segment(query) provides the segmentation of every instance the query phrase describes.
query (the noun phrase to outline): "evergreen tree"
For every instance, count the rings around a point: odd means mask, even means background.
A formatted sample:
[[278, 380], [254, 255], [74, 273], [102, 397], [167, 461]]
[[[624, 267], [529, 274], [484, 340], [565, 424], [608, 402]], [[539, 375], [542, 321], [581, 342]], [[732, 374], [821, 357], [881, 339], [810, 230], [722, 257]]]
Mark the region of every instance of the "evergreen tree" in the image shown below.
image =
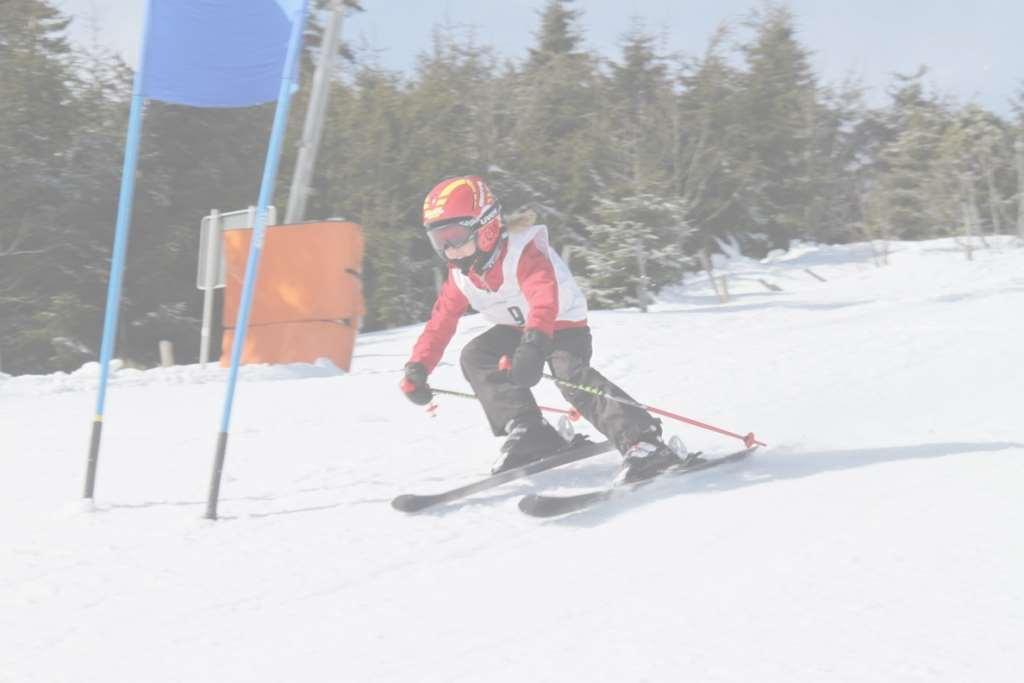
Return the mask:
[[1013, 197], [1012, 201], [1016, 209], [1013, 214], [1013, 220], [1016, 225], [1016, 234], [1024, 240], [1024, 81], [1011, 101], [1011, 105], [1016, 117], [1015, 124], [1012, 131], [1015, 138], [1014, 143], [1014, 159], [1015, 181]]
[[864, 134], [869, 130], [862, 125], [865, 119], [865, 109], [860, 86], [855, 83], [844, 83], [836, 91], [825, 87], [819, 93], [819, 104], [811, 137], [812, 149], [809, 160], [811, 186], [806, 201], [804, 225], [799, 236], [805, 239], [831, 243], [849, 241], [858, 238], [855, 227], [861, 217], [858, 196], [858, 187], [864, 171], [865, 159], [860, 144], [865, 141]]
[[805, 211], [807, 200], [815, 195], [816, 189], [812, 175], [813, 131], [818, 110], [816, 81], [810, 66], [807, 51], [797, 42], [794, 16], [789, 8], [768, 3], [762, 13], [755, 13], [749, 23], [755, 32], [754, 40], [742, 47], [748, 69], [743, 79], [744, 144], [747, 175], [743, 180], [751, 232], [763, 232], [771, 247], [786, 247], [791, 238], [802, 233], [807, 226]]
[[535, 34], [536, 46], [529, 49], [529, 69], [534, 70], [542, 68], [557, 56], [578, 54], [577, 49], [582, 45], [582, 35], [578, 29], [577, 24], [582, 15], [581, 11], [571, 7], [573, 0], [549, 0], [540, 13], [541, 21], [539, 31]]
[[491, 85], [495, 61], [492, 51], [476, 46], [468, 36], [446, 33], [436, 30], [432, 52], [420, 56], [414, 83], [406, 94], [405, 105], [411, 114], [410, 125], [411, 146], [408, 170], [420, 185], [431, 184], [443, 178], [472, 172], [484, 175], [490, 164], [499, 162], [494, 145], [499, 135], [493, 120], [502, 97]]
[[893, 107], [887, 118], [892, 138], [878, 152], [878, 173], [866, 194], [866, 199], [876, 210], [876, 218], [887, 226], [887, 236], [899, 239], [921, 239], [946, 230], [943, 225], [950, 220], [950, 211], [945, 203], [945, 192], [936, 195], [934, 181], [938, 154], [947, 115], [941, 102], [925, 93], [922, 82], [926, 69], [911, 75], [897, 75], [896, 85], [891, 92]]
[[[256, 204], [275, 105], [233, 109], [201, 109], [152, 101], [147, 104], [138, 175], [132, 232], [126, 262], [118, 349], [122, 356], [144, 364], [158, 362], [158, 343], [162, 338], [174, 342], [178, 358], [198, 358], [202, 294], [195, 287], [200, 221], [211, 209], [230, 210], [243, 209]], [[278, 212], [283, 212], [283, 205], [277, 201]]]
[[1024, 126], [1024, 81], [1022, 81], [1016, 92], [1010, 101], [1011, 109], [1014, 113], [1016, 117], [1016, 123], [1018, 127]]
[[978, 207], [982, 215], [984, 223], [988, 225], [993, 233], [1000, 234], [1012, 231], [1013, 218], [1011, 214], [1012, 198], [1016, 191], [1012, 132], [1009, 125], [999, 117], [977, 105], [969, 105], [961, 114], [968, 138], [968, 153], [972, 159], [975, 171], [978, 196]]
[[672, 160], [673, 175], [672, 190], [689, 210], [689, 222], [695, 229], [699, 248], [711, 248], [715, 237], [725, 237], [748, 223], [743, 198], [743, 178], [749, 176], [750, 162], [745, 160], [743, 130], [742, 74], [730, 64], [724, 46], [730, 35], [730, 28], [723, 24], [713, 34], [703, 55], [697, 59], [682, 61], [676, 77], [682, 89], [675, 101], [676, 114], [673, 127]]
[[54, 351], [49, 342], [34, 334], [36, 314], [50, 305], [55, 293], [65, 288], [74, 258], [72, 246], [63, 239], [63, 226], [58, 222], [64, 189], [59, 178], [74, 124], [74, 70], [65, 34], [69, 21], [47, 0], [8, 0], [0, 15], [0, 160], [0, 309], [0, 344], [8, 371], [22, 372], [46, 367]]
[[420, 212], [422, 199], [430, 188], [430, 180], [415, 179], [411, 171], [421, 158], [413, 140], [408, 94], [403, 90], [400, 77], [372, 66], [363, 65], [356, 71], [351, 87], [336, 88], [330, 105], [321, 158], [324, 191], [318, 195], [318, 206], [328, 207], [324, 213], [333, 216], [342, 216], [362, 224], [367, 241], [363, 284], [368, 312], [363, 326], [369, 330], [422, 320], [429, 311], [433, 291], [432, 254], [422, 235]]
[[975, 105], [969, 105], [955, 114], [945, 127], [938, 148], [931, 190], [933, 212], [940, 212], [941, 221], [936, 229], [949, 234], [982, 234], [986, 232], [1002, 232], [1003, 222], [1010, 223], [1002, 186], [1009, 183], [999, 183], [999, 177], [1010, 177], [1012, 173], [1012, 143], [998, 118]]
[[584, 238], [586, 222], [595, 198], [608, 192], [602, 181], [606, 164], [607, 142], [599, 113], [603, 104], [603, 84], [596, 57], [580, 50], [580, 36], [575, 25], [581, 12], [568, 8], [568, 0], [551, 0], [542, 14], [541, 28], [527, 64], [506, 79], [505, 93], [515, 114], [506, 149], [501, 161], [503, 170], [511, 177], [501, 182], [521, 188], [518, 196], [537, 205], [547, 223], [554, 228], [553, 239], [557, 245], [566, 240], [577, 242]]
[[590, 227], [590, 242], [580, 251], [584, 264], [583, 275], [580, 280], [591, 306], [597, 308], [632, 306], [645, 307], [647, 303], [639, 298], [641, 291], [655, 292], [663, 286], [680, 281], [686, 264], [684, 253], [687, 239], [692, 233], [686, 223], [687, 208], [680, 200], [666, 199], [653, 195], [639, 194], [616, 200], [600, 200], [594, 223]]
[[62, 192], [55, 211], [55, 225], [59, 227], [61, 244], [65, 246], [58, 259], [51, 259], [61, 276], [47, 279], [46, 288], [54, 294], [33, 316], [34, 325], [29, 335], [35, 350], [49, 349], [48, 367], [52, 369], [73, 369], [98, 355], [115, 217], [120, 168], [131, 85], [131, 73], [120, 59], [108, 52], [94, 48], [75, 56], [77, 78], [74, 84], [76, 118], [57, 172]]
[[613, 193], [624, 191], [632, 194], [645, 193], [663, 194], [668, 191], [672, 176], [672, 151], [674, 118], [674, 100], [667, 61], [655, 51], [656, 38], [644, 31], [642, 23], [635, 18], [631, 29], [623, 36], [621, 62], [610, 62], [611, 73], [608, 86], [608, 96], [602, 113], [608, 120], [609, 144], [615, 148], [612, 155], [614, 175], [611, 179]]

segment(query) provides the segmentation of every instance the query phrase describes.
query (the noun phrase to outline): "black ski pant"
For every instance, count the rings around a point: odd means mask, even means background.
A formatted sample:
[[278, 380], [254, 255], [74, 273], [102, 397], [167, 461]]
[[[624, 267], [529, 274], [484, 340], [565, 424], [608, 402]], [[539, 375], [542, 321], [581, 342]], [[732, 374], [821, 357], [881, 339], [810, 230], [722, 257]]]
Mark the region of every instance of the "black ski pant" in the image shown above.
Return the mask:
[[[498, 368], [501, 356], [512, 356], [521, 339], [522, 329], [498, 324], [467, 343], [461, 354], [461, 369], [481, 402], [493, 433], [497, 436], [505, 435], [508, 423], [513, 419], [540, 414], [531, 390], [512, 384]], [[643, 409], [606, 398], [593, 393], [558, 384], [562, 396], [622, 452], [645, 436], [661, 436], [660, 422]], [[592, 354], [592, 339], [589, 326], [556, 331], [547, 363], [553, 377], [602, 391], [606, 394], [632, 400], [626, 393], [590, 366]]]

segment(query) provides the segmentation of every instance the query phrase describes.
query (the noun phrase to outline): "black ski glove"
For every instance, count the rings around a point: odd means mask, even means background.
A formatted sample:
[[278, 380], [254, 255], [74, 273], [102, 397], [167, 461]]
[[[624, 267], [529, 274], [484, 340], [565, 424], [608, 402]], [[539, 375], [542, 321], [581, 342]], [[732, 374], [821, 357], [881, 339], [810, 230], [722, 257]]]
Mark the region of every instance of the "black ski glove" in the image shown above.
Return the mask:
[[536, 329], [527, 329], [523, 334], [520, 342], [513, 356], [509, 373], [509, 380], [520, 387], [529, 388], [534, 386], [541, 380], [544, 364], [551, 349], [552, 343], [552, 338]]
[[404, 367], [404, 377], [400, 384], [401, 389], [408, 399], [417, 405], [427, 405], [431, 400], [433, 395], [432, 391], [427, 383], [428, 374], [425, 367], [421, 363], [415, 362], [409, 362]]

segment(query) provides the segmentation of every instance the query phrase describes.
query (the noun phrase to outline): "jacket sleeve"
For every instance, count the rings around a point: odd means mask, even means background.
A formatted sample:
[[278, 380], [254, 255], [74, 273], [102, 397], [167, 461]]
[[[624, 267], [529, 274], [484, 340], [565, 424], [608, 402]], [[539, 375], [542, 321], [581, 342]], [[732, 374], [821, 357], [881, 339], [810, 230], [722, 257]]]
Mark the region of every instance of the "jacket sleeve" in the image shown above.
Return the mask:
[[517, 269], [518, 283], [529, 305], [529, 315], [525, 325], [526, 329], [535, 329], [551, 337], [554, 333], [554, 328], [559, 309], [559, 292], [558, 283], [553, 264], [547, 254], [546, 241], [534, 239], [523, 249]]
[[456, 331], [459, 319], [469, 307], [469, 301], [449, 277], [444, 283], [432, 310], [430, 318], [414, 346], [409, 362], [417, 362], [424, 365], [428, 373], [432, 372], [441, 358], [445, 349]]

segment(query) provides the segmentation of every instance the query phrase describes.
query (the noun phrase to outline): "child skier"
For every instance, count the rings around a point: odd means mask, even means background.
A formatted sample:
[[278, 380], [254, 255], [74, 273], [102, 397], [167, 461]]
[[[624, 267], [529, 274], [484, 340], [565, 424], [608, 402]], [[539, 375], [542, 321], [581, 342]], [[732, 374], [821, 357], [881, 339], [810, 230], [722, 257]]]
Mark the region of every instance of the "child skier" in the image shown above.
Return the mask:
[[[427, 380], [457, 328], [458, 320], [470, 306], [495, 325], [468, 343], [461, 353], [461, 370], [478, 397], [495, 436], [508, 436], [491, 471], [495, 473], [549, 456], [566, 442], [542, 416], [530, 389], [540, 381], [545, 362], [555, 377], [626, 399], [625, 393], [590, 366], [592, 343], [585, 298], [565, 264], [549, 244], [546, 226], [533, 224], [532, 211], [506, 226], [500, 206], [483, 179], [474, 175], [444, 179], [426, 196], [422, 220], [433, 249], [448, 263], [448, 276], [433, 307], [431, 316], [413, 349], [400, 388], [413, 403], [425, 406], [433, 396]], [[631, 481], [647, 478], [680, 461], [677, 455], [661, 441], [661, 423], [643, 409], [559, 384], [562, 395], [625, 456], [618, 480]], [[503, 355], [512, 358], [508, 372], [497, 370]]]

